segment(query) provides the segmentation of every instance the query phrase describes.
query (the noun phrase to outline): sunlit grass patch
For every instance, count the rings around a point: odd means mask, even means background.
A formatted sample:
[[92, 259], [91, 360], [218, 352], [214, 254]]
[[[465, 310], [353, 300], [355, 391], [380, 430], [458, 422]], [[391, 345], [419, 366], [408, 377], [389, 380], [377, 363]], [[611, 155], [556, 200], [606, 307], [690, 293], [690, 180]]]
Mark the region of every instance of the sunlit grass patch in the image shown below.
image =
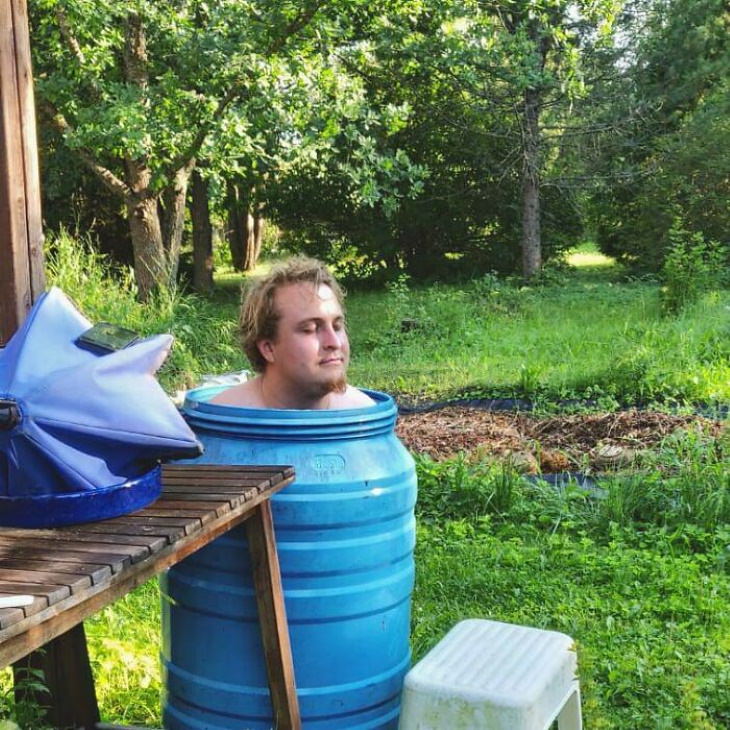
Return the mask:
[[591, 243], [587, 243], [577, 247], [567, 254], [566, 261], [571, 267], [580, 268], [584, 268], [588, 267], [595, 268], [606, 268], [615, 266], [616, 262], [613, 258], [609, 257], [602, 253]]

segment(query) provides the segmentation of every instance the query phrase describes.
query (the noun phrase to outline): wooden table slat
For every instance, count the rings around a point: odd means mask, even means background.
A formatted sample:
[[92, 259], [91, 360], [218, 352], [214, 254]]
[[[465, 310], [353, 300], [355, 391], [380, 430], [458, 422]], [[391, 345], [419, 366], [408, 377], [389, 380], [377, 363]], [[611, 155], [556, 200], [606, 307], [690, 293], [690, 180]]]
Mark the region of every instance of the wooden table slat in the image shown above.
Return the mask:
[[59, 560], [26, 559], [0, 559], [0, 568], [35, 571], [40, 570], [46, 570], [58, 573], [81, 574], [87, 575], [93, 584], [97, 584], [111, 577], [112, 571], [110, 566], [101, 564], [64, 562]]
[[95, 552], [85, 552], [74, 550], [54, 550], [49, 553], [48, 549], [29, 547], [15, 550], [6, 546], [0, 546], [0, 563], [7, 559], [30, 559], [37, 560], [52, 559], [72, 564], [92, 564], [109, 566], [112, 573], [117, 573], [126, 565], [131, 564], [130, 555], [108, 552], [101, 553]]
[[[284, 478], [288, 478], [294, 476], [294, 470], [292, 466], [272, 465], [241, 465], [219, 464], [196, 465], [197, 470], [195, 476], [197, 479], [198, 474], [203, 475], [207, 472], [231, 472], [237, 475], [257, 474], [262, 473], [280, 475]], [[190, 474], [188, 465], [167, 464], [163, 466], [163, 477], [177, 473], [182, 472], [186, 474]]]
[[165, 483], [164, 492], [169, 491], [171, 486], [187, 485], [192, 487], [203, 488], [207, 486], [231, 486], [241, 488], [245, 488], [260, 489], [270, 485], [270, 479], [260, 476], [253, 478], [245, 478], [232, 474], [218, 473], [212, 472], [206, 475], [202, 475], [194, 481], [188, 476], [183, 475], [165, 477]]
[[182, 493], [211, 494], [220, 494], [227, 495], [232, 494], [246, 499], [255, 497], [259, 492], [258, 486], [229, 485], [218, 482], [214, 482], [207, 486], [201, 489], [201, 485], [190, 484], [188, 480], [180, 480], [179, 483], [173, 482], [166, 484], [163, 493], [166, 495]]
[[[109, 540], [115, 540], [121, 538], [139, 539], [148, 537], [152, 538], [157, 537], [162, 538], [170, 543], [185, 535], [185, 531], [184, 527], [172, 526], [166, 526], [150, 524], [131, 524], [117, 524], [105, 534], [111, 539]], [[103, 535], [104, 533], [96, 532], [102, 528], [97, 523], [77, 532], [85, 532], [90, 535]]]
[[[130, 535], [114, 530], [101, 530], [97, 523], [97, 532], [82, 529], [43, 531], [44, 535], [39, 531], [34, 531], [40, 539], [50, 539], [54, 545], [61, 542], [86, 543], [93, 543], [123, 545], [130, 547], [146, 547], [153, 551], [159, 549], [165, 544], [164, 540], [160, 541], [153, 538]], [[15, 536], [20, 545], [27, 536], [27, 532]], [[0, 531], [0, 539], [13, 536]]]
[[29, 595], [46, 598], [49, 605], [57, 602], [67, 597], [71, 594], [71, 589], [65, 585], [56, 585], [33, 583], [23, 583], [7, 581], [0, 581], [0, 595], [6, 596], [21, 595]]
[[[291, 467], [192, 465], [165, 465], [163, 469], [163, 490], [160, 498], [146, 508], [133, 513], [108, 520], [47, 530], [21, 530], [0, 528], [0, 595], [30, 595], [37, 597], [28, 607], [0, 609], [0, 666], [17, 661], [45, 644], [49, 653], [86, 618], [158, 573], [185, 558], [254, 515], [258, 518], [270, 497], [294, 479]], [[291, 720], [282, 724], [281, 728], [300, 728], [292, 679], [287, 672], [291, 657], [287, 645], [282, 647], [282, 663], [276, 663], [272, 677], [276, 679], [275, 705]], [[282, 614], [277, 620], [278, 641], [282, 640]], [[270, 584], [266, 591], [275, 592]], [[272, 568], [279, 575], [275, 562]]]
[[30, 548], [54, 552], [58, 550], [65, 550], [103, 554], [108, 550], [114, 554], [122, 555], [135, 562], [150, 554], [150, 549], [146, 546], [115, 544], [111, 546], [106, 543], [93, 542], [89, 543], [71, 539], [51, 538], [0, 538], [0, 551], [6, 547], [10, 547], [19, 550]]
[[69, 587], [72, 593], [80, 589], [88, 587], [92, 584], [91, 576], [81, 574], [49, 572], [40, 570], [36, 571], [32, 570], [9, 569], [0, 567], [0, 591], [4, 582], [33, 583], [43, 583], [55, 585], [64, 585]]
[[7, 608], [5, 609], [0, 609], [0, 631], [24, 619], [26, 616], [22, 609], [18, 608]]

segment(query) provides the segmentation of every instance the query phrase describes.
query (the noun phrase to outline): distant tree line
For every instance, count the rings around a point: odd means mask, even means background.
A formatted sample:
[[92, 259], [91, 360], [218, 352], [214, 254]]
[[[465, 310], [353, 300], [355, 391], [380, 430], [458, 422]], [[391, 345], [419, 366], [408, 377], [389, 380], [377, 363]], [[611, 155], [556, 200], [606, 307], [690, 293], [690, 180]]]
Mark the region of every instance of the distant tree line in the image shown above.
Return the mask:
[[44, 210], [47, 225], [92, 232], [115, 258], [133, 264], [141, 298], [176, 279], [182, 250], [192, 249], [193, 283], [202, 292], [211, 288], [214, 228], [220, 231], [237, 269], [252, 268], [260, 254], [265, 224], [281, 230], [281, 245], [335, 261], [355, 278], [386, 279], [405, 272], [416, 278], [502, 271], [537, 277], [545, 261], [590, 234], [603, 250], [641, 268], [658, 269], [678, 232], [727, 243], [730, 155], [729, 11], [725, 0], [336, 0], [96, 0], [30, 0], [32, 45], [41, 130]]

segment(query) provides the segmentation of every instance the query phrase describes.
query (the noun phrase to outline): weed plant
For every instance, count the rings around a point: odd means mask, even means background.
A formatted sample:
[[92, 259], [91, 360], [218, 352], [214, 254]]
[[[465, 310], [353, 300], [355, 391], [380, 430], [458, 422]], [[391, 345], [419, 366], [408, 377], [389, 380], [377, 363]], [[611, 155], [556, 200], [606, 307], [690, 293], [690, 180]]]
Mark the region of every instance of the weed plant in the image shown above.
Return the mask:
[[560, 488], [520, 476], [509, 468], [460, 455], [441, 462], [419, 457], [417, 580], [414, 602], [414, 651], [416, 660], [432, 647], [456, 621], [466, 617], [485, 617], [563, 631], [577, 640], [586, 727], [619, 730], [654, 728], [716, 729], [730, 726], [730, 700], [727, 689], [730, 673], [730, 606], [728, 480], [730, 457], [725, 441], [713, 442], [697, 434], [679, 434], [667, 439], [638, 474], [617, 475], [603, 483], [605, 497], [596, 498], [572, 483]]
[[[713, 441], [700, 434], [679, 434], [639, 460], [632, 471], [602, 482], [606, 495], [598, 500], [572, 483], [560, 488], [524, 478], [511, 467], [461, 455], [439, 463], [424, 457], [417, 460], [420, 485], [412, 641], [416, 661], [461, 617], [480, 616], [564, 631], [577, 640], [586, 727], [596, 730], [719, 730], [730, 726], [730, 586], [729, 439]], [[421, 290], [402, 278], [383, 293], [353, 294], [349, 300], [349, 324], [354, 353], [353, 382], [419, 398], [460, 394], [532, 397], [547, 402], [585, 396], [604, 406], [639, 400], [730, 402], [730, 336], [727, 292], [705, 295], [670, 318], [663, 315], [657, 282], [619, 279], [621, 273], [591, 252], [581, 253], [590, 266], [568, 277], [561, 271], [539, 286], [526, 287], [488, 275], [461, 287], [437, 285]], [[177, 344], [160, 377], [170, 392], [196, 382], [203, 373], [242, 369], [246, 364], [234, 343], [239, 281], [229, 275], [210, 300], [179, 292], [161, 292], [151, 303], [138, 304], [130, 272], [114, 270], [88, 247], [64, 234], [51, 242], [49, 278], [75, 300], [90, 319], [116, 322], [144, 333], [173, 332]], [[160, 727], [159, 590], [152, 581], [85, 622], [102, 713], [108, 722]], [[34, 707], [13, 707], [9, 670], [4, 670], [1, 717], [15, 717], [25, 729], [42, 730]]]
[[676, 314], [686, 307], [699, 301], [704, 293], [709, 290], [716, 289], [727, 283], [726, 264], [728, 260], [728, 250], [715, 241], [706, 241], [701, 233], [689, 233], [677, 222], [669, 233], [671, 247], [665, 258], [661, 273], [664, 285], [661, 292], [661, 299], [664, 310], [671, 315]]
[[730, 295], [726, 292], [710, 293], [675, 317], [663, 316], [656, 282], [598, 280], [576, 274], [571, 284], [521, 287], [486, 277], [462, 287], [433, 285], [427, 289], [411, 288], [401, 282], [395, 294], [359, 293], [349, 300], [349, 322], [354, 355], [352, 381], [398, 393], [409, 400], [475, 397], [529, 398], [545, 404], [576, 399], [593, 401], [601, 409], [636, 403], [730, 402]]

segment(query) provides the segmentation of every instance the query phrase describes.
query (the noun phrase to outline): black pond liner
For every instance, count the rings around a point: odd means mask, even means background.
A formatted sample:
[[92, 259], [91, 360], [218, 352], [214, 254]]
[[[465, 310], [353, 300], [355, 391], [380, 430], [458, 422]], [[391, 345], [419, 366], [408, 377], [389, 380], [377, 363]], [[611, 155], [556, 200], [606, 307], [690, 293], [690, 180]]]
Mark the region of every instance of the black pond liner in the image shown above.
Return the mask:
[[575, 485], [580, 490], [597, 499], [604, 499], [607, 495], [607, 490], [601, 487], [599, 481], [581, 472], [559, 472], [557, 473], [534, 475], [523, 475], [523, 478], [533, 483], [544, 482], [554, 487], [559, 490], [564, 489], [571, 484]]
[[[537, 403], [528, 399], [502, 398], [474, 398], [470, 399], [455, 399], [436, 401], [414, 404], [403, 402], [398, 403], [398, 414], [426, 413], [449, 407], [467, 407], [489, 411], [504, 412], [534, 412], [537, 408]], [[719, 420], [724, 420], [730, 418], [730, 404], [696, 403], [690, 407], [695, 414], [708, 418]], [[589, 399], [564, 399], [550, 403], [560, 408], [594, 408], [598, 405], [598, 401]], [[618, 411], [637, 410], [644, 411], [652, 409], [656, 410], [657, 403], [645, 403], [638, 402], [622, 404]], [[670, 411], [680, 411], [683, 407], [678, 405], [666, 404]]]

